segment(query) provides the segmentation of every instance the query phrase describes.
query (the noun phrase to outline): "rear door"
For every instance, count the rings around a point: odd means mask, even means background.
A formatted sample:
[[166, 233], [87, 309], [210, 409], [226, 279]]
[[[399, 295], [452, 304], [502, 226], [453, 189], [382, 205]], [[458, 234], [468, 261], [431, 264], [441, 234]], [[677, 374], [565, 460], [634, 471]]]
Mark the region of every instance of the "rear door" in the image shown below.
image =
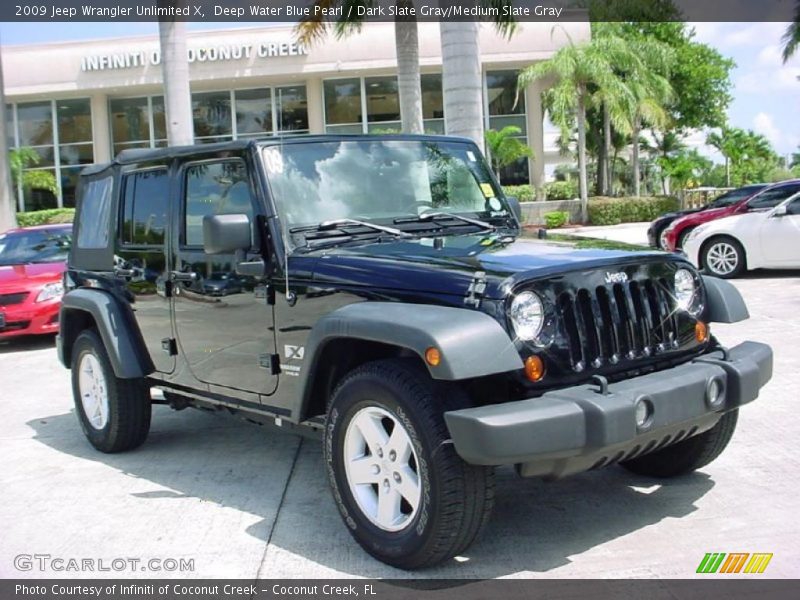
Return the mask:
[[120, 285], [125, 287], [131, 300], [131, 307], [148, 351], [157, 371], [170, 374], [175, 368], [172, 324], [170, 315], [169, 280], [170, 265], [166, 250], [169, 235], [170, 175], [166, 164], [151, 163], [128, 168], [122, 173], [120, 180], [121, 188], [116, 250], [113, 259], [113, 272]]

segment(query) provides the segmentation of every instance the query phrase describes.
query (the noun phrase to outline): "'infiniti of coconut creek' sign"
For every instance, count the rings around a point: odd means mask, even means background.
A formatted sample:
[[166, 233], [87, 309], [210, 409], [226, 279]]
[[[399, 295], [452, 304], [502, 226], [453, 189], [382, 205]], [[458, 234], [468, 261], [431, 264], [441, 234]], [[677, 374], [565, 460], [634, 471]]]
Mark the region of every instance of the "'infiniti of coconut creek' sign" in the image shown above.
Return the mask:
[[[187, 52], [187, 59], [189, 63], [196, 63], [247, 60], [253, 57], [264, 58], [299, 56], [308, 54], [307, 48], [300, 43], [288, 42], [268, 42], [257, 44], [238, 44], [207, 46], [195, 48], [189, 48]], [[148, 65], [159, 65], [161, 61], [161, 54], [159, 49], [154, 49], [97, 55], [88, 55], [81, 58], [81, 70], [85, 72], [136, 68]]]

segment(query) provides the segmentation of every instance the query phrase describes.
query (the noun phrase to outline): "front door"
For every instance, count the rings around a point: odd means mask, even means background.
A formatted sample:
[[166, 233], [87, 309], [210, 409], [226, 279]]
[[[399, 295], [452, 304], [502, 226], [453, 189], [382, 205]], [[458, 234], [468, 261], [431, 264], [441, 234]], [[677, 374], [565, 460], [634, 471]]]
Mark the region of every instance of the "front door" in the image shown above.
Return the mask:
[[789, 203], [786, 207], [786, 215], [776, 216], [765, 219], [760, 232], [762, 250], [769, 267], [800, 268], [800, 197]]
[[[174, 311], [179, 347], [195, 378], [210, 385], [262, 395], [271, 395], [277, 387], [278, 377], [272, 374], [270, 358], [275, 352], [272, 306], [268, 304], [265, 279], [237, 275], [236, 271], [237, 257], [233, 254], [206, 255], [203, 248], [203, 216], [222, 214], [247, 214], [253, 224], [260, 210], [254, 199], [251, 171], [243, 158], [225, 158], [185, 164], [182, 169], [182, 193], [181, 210], [176, 219], [177, 250], [173, 274], [175, 288]], [[260, 234], [254, 225], [254, 246], [249, 255], [257, 253]]]

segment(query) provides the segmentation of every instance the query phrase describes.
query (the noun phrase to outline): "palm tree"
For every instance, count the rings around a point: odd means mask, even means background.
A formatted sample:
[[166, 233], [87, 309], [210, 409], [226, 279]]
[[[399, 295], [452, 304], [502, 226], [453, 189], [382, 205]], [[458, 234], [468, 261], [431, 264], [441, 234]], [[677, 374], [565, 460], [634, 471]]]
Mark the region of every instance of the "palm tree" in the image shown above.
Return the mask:
[[641, 142], [640, 135], [644, 125], [656, 128], [666, 128], [669, 118], [664, 106], [672, 100], [673, 90], [668, 78], [668, 72], [674, 60], [674, 52], [666, 45], [654, 40], [645, 39], [636, 42], [629, 48], [640, 60], [634, 62], [632, 70], [628, 73], [627, 84], [634, 98], [633, 109], [631, 116], [632, 136], [632, 152], [631, 161], [635, 197], [641, 196], [640, 147]]
[[[396, 16], [395, 21], [395, 40], [398, 68], [398, 91], [402, 131], [408, 133], [423, 133], [422, 96], [420, 78], [418, 28], [416, 18], [408, 16]], [[329, 25], [321, 14], [303, 19], [294, 29], [299, 42], [306, 45], [311, 45], [321, 42], [328, 33]], [[339, 39], [361, 30], [363, 22], [354, 16], [342, 16], [333, 25], [334, 36]], [[317, 0], [315, 5], [325, 8], [345, 7], [344, 14], [350, 15], [348, 8], [354, 0]], [[398, 0], [397, 7], [413, 7], [413, 0]]]
[[[440, 30], [442, 57], [442, 72], [445, 130], [447, 134], [471, 138], [479, 147], [483, 147], [484, 139], [483, 133], [484, 125], [482, 72], [479, 43], [479, 22], [452, 22], [444, 19], [440, 23]], [[498, 14], [493, 23], [494, 29], [504, 37], [510, 37], [516, 29], [516, 24], [512, 17], [503, 16], [503, 10], [498, 10]], [[481, 6], [501, 9], [512, 4], [512, 0], [476, 0]]]
[[498, 131], [492, 129], [485, 131], [485, 138], [487, 150], [498, 181], [499, 183], [501, 178], [500, 173], [501, 169], [512, 164], [522, 158], [533, 156], [533, 150], [517, 138], [521, 133], [521, 128], [514, 126], [507, 126]]
[[586, 115], [588, 106], [599, 101], [609, 107], [609, 119], [623, 129], [627, 125], [622, 116], [631, 112], [633, 97], [616, 68], [620, 61], [627, 63], [635, 61], [625, 41], [615, 37], [596, 38], [587, 44], [569, 44], [561, 49], [551, 58], [523, 69], [518, 77], [518, 92], [534, 82], [545, 79], [554, 79], [554, 84], [542, 94], [555, 123], [560, 129], [563, 143], [569, 139], [575, 118], [577, 120], [579, 181], [582, 217], [585, 222], [588, 218], [588, 193], [586, 143]]
[[193, 120], [189, 79], [189, 66], [187, 58], [186, 29], [186, 23], [172, 20], [159, 20], [159, 28], [167, 131], [168, 145], [190, 145], [193, 141]]
[[731, 162], [738, 162], [743, 146], [743, 137], [744, 133], [741, 129], [731, 128], [726, 126], [721, 128], [719, 132], [713, 132], [707, 136], [706, 143], [719, 151], [725, 159], [726, 183], [726, 187], [731, 187]]
[[12, 185], [12, 180], [9, 165], [9, 156], [7, 144], [8, 136], [6, 128], [8, 122], [6, 112], [2, 66], [2, 58], [0, 55], [0, 233], [16, 226], [15, 195]]
[[782, 41], [784, 45], [783, 54], [783, 59], [784, 63], [788, 62], [800, 46], [800, 0], [796, 3], [794, 20], [788, 27], [782, 38]]

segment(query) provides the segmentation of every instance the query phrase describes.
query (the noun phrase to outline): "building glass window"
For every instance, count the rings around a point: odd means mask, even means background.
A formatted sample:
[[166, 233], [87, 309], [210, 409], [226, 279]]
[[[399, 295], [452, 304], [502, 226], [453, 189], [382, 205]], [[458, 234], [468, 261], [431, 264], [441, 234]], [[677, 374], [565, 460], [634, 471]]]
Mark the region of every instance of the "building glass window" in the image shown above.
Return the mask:
[[363, 133], [361, 94], [361, 79], [357, 78], [343, 79], [328, 80], [323, 82], [325, 113], [326, 131], [330, 133]]
[[113, 151], [114, 155], [127, 148], [141, 148], [150, 146], [150, 119], [147, 96], [139, 98], [110, 99], [109, 106], [112, 135]]
[[383, 131], [401, 131], [400, 108], [397, 77], [393, 76], [386, 77], [370, 77], [365, 79], [364, 85], [366, 100], [368, 128], [368, 132]]
[[245, 137], [268, 134], [273, 131], [273, 119], [271, 93], [271, 89], [253, 89], [251, 90], [239, 90], [235, 92], [236, 132], [238, 137]]
[[278, 87], [274, 90], [275, 105], [277, 116], [277, 128], [280, 133], [307, 133], [309, 129], [306, 86], [302, 85]]
[[[518, 72], [514, 70], [486, 72], [486, 83], [487, 127], [498, 131], [508, 126], [517, 126], [521, 133], [515, 137], [527, 145], [527, 122], [525, 108], [525, 98], [524, 94], [517, 95], [517, 80]], [[523, 158], [500, 170], [500, 178], [504, 185], [514, 185], [525, 184], [529, 182], [529, 167], [527, 158]]]
[[444, 134], [444, 111], [443, 102], [442, 79], [441, 74], [422, 74], [421, 79], [422, 105], [423, 109], [424, 129], [426, 133], [433, 134]]
[[231, 96], [229, 92], [212, 92], [208, 93], [198, 93], [192, 94], [192, 106], [194, 125], [194, 135], [196, 143], [209, 143], [227, 141], [231, 140], [233, 135], [232, 124]]
[[94, 163], [94, 152], [91, 107], [90, 100], [84, 98], [13, 104], [9, 106], [8, 121], [10, 125], [8, 139], [12, 148], [31, 148], [39, 158], [37, 163], [29, 163], [24, 172], [43, 171], [54, 178], [58, 191], [57, 195], [46, 189], [27, 189], [18, 184], [17, 190], [23, 210], [36, 210], [64, 206], [71, 207], [75, 205], [75, 184], [76, 174], [82, 166]]
[[167, 143], [166, 111], [165, 110], [163, 96], [156, 96], [151, 99], [151, 104], [153, 127], [154, 147], [165, 147]]

